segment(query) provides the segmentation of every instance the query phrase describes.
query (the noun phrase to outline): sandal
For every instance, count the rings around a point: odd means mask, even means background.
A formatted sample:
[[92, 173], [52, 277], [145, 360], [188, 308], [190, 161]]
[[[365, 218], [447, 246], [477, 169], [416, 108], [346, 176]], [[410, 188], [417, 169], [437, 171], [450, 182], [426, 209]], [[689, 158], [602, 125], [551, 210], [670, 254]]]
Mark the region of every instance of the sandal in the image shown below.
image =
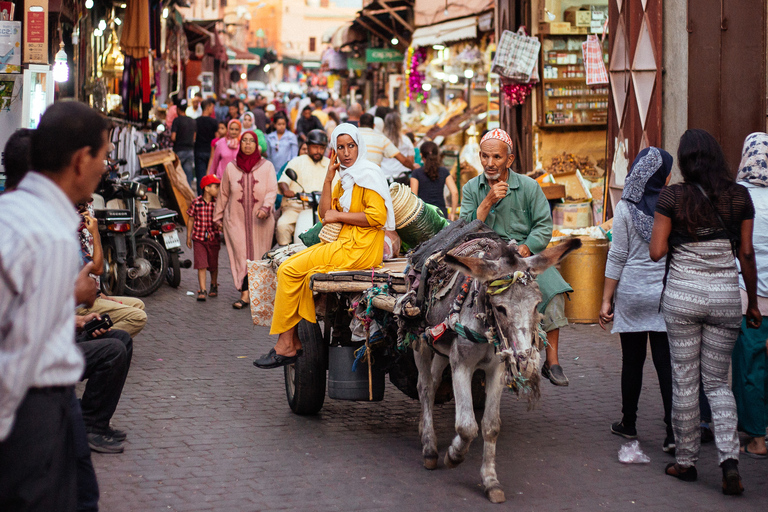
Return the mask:
[[768, 453], [758, 453], [749, 451], [748, 446], [749, 445], [745, 445], [741, 448], [740, 452], [754, 459], [762, 460], [763, 459], [768, 459]]
[[248, 305], [249, 304], [241, 299], [239, 299], [233, 303], [232, 307], [239, 310], [244, 308], [244, 307]]
[[212, 297], [211, 298], [219, 296], [218, 295], [218, 285], [215, 285], [213, 284], [212, 283], [210, 292], [208, 293], [208, 297]]
[[206, 301], [206, 297], [207, 293], [206, 290], [199, 290], [197, 293], [197, 301]]
[[697, 471], [695, 466], [691, 466], [686, 468], [676, 463], [671, 463], [666, 466], [665, 472], [667, 475], [675, 477], [683, 481], [689, 482], [693, 482], [697, 480]]

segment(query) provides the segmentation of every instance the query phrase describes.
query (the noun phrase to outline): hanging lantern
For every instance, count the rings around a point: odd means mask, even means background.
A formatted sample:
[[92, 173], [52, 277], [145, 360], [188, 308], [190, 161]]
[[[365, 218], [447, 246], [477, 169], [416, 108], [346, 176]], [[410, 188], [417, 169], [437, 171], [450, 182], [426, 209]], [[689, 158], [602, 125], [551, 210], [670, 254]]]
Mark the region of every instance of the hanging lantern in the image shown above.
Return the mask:
[[64, 50], [64, 43], [60, 42], [60, 49], [55, 56], [54, 64], [52, 72], [53, 78], [55, 82], [67, 82], [69, 77], [68, 58], [66, 53]]
[[102, 67], [102, 71], [104, 75], [116, 78], [121, 78], [124, 70], [124, 56], [121, 50], [116, 32], [113, 27], [107, 48], [101, 57]]

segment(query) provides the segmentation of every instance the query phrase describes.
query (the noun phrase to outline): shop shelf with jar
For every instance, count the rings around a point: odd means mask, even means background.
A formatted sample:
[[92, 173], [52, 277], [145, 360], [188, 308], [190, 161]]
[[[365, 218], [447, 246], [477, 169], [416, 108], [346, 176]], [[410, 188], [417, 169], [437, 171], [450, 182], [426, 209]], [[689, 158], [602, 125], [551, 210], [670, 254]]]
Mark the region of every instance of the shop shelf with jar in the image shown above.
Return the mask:
[[[539, 65], [541, 72], [539, 103], [538, 126], [542, 128], [570, 128], [604, 126], [607, 121], [610, 91], [608, 85], [594, 86], [587, 86], [581, 45], [586, 39], [587, 35], [569, 34], [541, 34], [542, 49]], [[607, 40], [604, 44], [604, 59], [607, 59]]]

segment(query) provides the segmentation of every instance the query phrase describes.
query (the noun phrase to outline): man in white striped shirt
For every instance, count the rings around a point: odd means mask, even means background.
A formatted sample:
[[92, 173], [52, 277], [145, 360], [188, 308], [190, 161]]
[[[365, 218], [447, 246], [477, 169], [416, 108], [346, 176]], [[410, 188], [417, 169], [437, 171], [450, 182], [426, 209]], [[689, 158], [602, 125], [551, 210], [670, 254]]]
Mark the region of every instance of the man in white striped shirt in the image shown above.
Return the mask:
[[83, 357], [74, 342], [76, 303], [92, 304], [96, 293], [95, 282], [87, 276], [89, 265], [82, 270], [79, 246], [75, 233], [79, 220], [72, 206], [91, 197], [105, 169], [104, 163], [109, 145], [106, 120], [97, 112], [81, 103], [63, 102], [48, 107], [32, 137], [30, 157], [34, 172], [29, 172], [16, 189], [0, 196], [0, 510], [69, 511], [76, 508], [75, 458], [69, 400], [84, 369]]

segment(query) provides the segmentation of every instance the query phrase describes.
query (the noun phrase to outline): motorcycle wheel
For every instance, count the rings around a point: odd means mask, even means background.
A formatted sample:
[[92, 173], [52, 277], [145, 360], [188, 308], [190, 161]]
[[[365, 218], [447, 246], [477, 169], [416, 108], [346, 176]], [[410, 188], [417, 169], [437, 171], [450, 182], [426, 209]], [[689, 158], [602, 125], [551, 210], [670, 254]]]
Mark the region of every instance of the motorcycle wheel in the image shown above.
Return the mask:
[[107, 244], [104, 248], [104, 272], [100, 279], [102, 292], [106, 295], [111, 296], [119, 296], [124, 294], [126, 282], [126, 263], [118, 263], [115, 247]]
[[180, 269], [179, 252], [168, 252], [169, 260], [168, 269], [166, 273], [166, 280], [170, 286], [174, 288], [178, 288], [180, 284], [181, 277], [180, 273]]
[[[131, 279], [129, 271], [126, 281], [125, 289], [128, 295], [139, 297], [143, 297], [149, 295], [157, 290], [161, 285], [167, 273], [168, 265], [168, 260], [166, 251], [159, 243], [154, 240], [146, 238], [136, 240], [136, 258], [139, 259], [143, 258], [149, 262], [151, 268], [149, 274]], [[136, 267], [136, 262], [132, 262], [132, 266]]]

